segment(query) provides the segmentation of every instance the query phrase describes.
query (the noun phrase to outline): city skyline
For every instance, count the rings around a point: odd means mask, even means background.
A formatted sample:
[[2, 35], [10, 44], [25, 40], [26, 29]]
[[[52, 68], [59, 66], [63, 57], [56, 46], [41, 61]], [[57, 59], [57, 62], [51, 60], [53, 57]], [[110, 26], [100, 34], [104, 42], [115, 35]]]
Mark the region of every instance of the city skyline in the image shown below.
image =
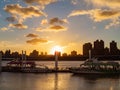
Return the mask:
[[26, 50], [28, 54], [29, 53], [33, 50], [41, 51], [46, 52], [51, 53], [51, 49], [56, 46], [60, 46], [60, 49], [61, 47], [63, 53], [72, 53], [70, 52], [74, 50], [76, 51], [80, 54], [82, 54], [82, 45], [87, 42], [92, 42], [98, 39], [103, 40], [104, 40], [105, 44], [105, 47], [109, 47], [109, 42], [113, 41], [114, 39], [117, 43], [118, 48], [120, 48], [120, 40], [119, 36], [120, 30], [119, 31], [120, 25], [120, 5], [119, 7], [120, 2], [117, 0], [112, 0], [110, 3], [109, 0], [56, 0], [6, 0], [0, 0], [0, 50], [6, 51], [5, 50], [9, 49], [13, 51], [17, 51], [21, 52], [21, 50]]
[[[120, 47], [119, 49], [116, 41], [113, 41], [109, 42], [109, 46], [107, 47], [105, 46], [105, 42], [102, 40], [96, 39], [98, 40], [96, 40], [93, 42], [87, 42], [82, 45], [82, 52], [83, 50], [82, 54], [78, 53], [77, 51], [73, 49], [73, 50], [69, 52], [71, 53], [62, 52], [61, 48], [58, 46], [54, 48], [55, 47], [51, 48], [54, 50], [50, 50], [53, 52], [51, 53], [50, 53], [43, 51], [39, 51], [36, 49], [32, 50], [30, 53], [26, 53], [28, 52], [24, 50], [21, 50], [21, 52], [15, 51], [11, 51], [11, 49], [8, 49], [4, 51], [1, 50], [1, 51], [4, 55], [5, 53], [13, 55], [12, 54], [20, 54], [21, 56], [22, 52], [26, 52], [24, 53], [29, 56], [30, 55], [34, 54], [36, 55], [37, 53], [37, 56], [45, 56], [49, 55], [47, 56], [51, 55], [49, 56], [53, 55], [51, 56], [55, 55], [56, 50], [58, 53], [59, 51], [59, 56], [89, 56], [89, 51], [91, 51], [91, 54], [94, 56], [99, 55], [97, 56], [101, 55], [100, 56], [104, 55], [102, 56], [106, 55], [104, 56], [111, 55], [120, 55]], [[15, 55], [17, 56], [19, 55]]]
[[107, 47], [105, 46], [105, 42], [102, 40], [97, 40], [93, 42], [93, 44], [90, 42], [83, 44], [83, 56], [89, 56], [89, 51], [91, 51], [91, 55], [94, 56], [109, 56], [120, 55], [120, 50], [117, 45], [117, 43], [118, 42], [114, 41], [109, 42], [109, 47]]

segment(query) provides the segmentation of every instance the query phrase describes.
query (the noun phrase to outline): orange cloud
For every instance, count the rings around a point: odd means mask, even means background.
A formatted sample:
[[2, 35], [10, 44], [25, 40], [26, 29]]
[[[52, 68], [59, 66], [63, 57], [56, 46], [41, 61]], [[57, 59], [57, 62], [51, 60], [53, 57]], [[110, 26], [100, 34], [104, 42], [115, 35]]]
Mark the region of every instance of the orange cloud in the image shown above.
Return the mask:
[[30, 18], [34, 16], [34, 17], [45, 16], [47, 15], [45, 13], [41, 11], [37, 8], [33, 6], [27, 7], [23, 7], [18, 4], [9, 4], [11, 5], [6, 5], [4, 9], [5, 11], [15, 16], [15, 15], [19, 17], [21, 21], [22, 21], [27, 18]]
[[89, 3], [91, 3], [95, 6], [99, 6], [112, 8], [116, 8], [116, 9], [120, 8], [120, 0], [85, 0]]
[[116, 18], [120, 17], [120, 11], [118, 10], [104, 10], [98, 9], [94, 9], [92, 10], [77, 10], [73, 11], [69, 14], [69, 18], [71, 16], [84, 15], [90, 15], [90, 16], [93, 20], [97, 22], [98, 21], [99, 21], [110, 19], [114, 19], [112, 18], [116, 19], [114, 18], [118, 19]]
[[35, 27], [36, 31], [45, 32], [52, 32], [65, 31], [68, 29], [68, 28], [64, 25], [68, 23], [67, 19], [60, 19], [56, 17], [54, 18], [49, 19], [51, 20], [43, 19], [41, 22], [41, 26], [36, 28]]
[[40, 6], [43, 8], [47, 5], [55, 2], [58, 0], [22, 0], [28, 4], [36, 3], [41, 5]]
[[48, 24], [48, 20], [47, 19], [43, 19], [41, 22], [41, 25], [45, 25]]
[[[120, 19], [120, 10], [110, 10], [104, 9], [106, 10], [98, 9], [93, 9], [91, 10], [75, 10], [71, 12], [68, 16], [68, 17], [82, 15], [89, 15], [92, 20], [96, 22], [100, 22], [106, 20], [111, 20], [112, 21], [111, 25], [108, 26], [114, 26], [119, 24], [120, 22], [119, 17]], [[115, 22], [116, 21], [118, 22]]]
[[83, 10], [73, 10], [68, 16], [68, 17], [81, 15], [89, 14], [89, 11]]
[[45, 39], [39, 38], [36, 38], [26, 41], [26, 43], [34, 45], [41, 43], [44, 43], [49, 42]]
[[34, 29], [36, 29], [36, 31], [43, 32], [53, 32], [66, 31], [67, 29], [67, 27], [59, 25], [51, 25], [45, 28], [39, 27]]
[[27, 29], [29, 27], [27, 26], [19, 23], [17, 24], [9, 24], [9, 27], [21, 29]]
[[26, 36], [26, 37], [30, 37], [33, 38], [38, 37], [38, 35], [31, 33]]
[[119, 26], [120, 25], [120, 21], [118, 20], [112, 20], [114, 21], [105, 26], [105, 29], [108, 29], [113, 26]]
[[0, 30], [5, 31], [9, 30], [8, 29], [7, 27], [3, 27], [1, 28], [0, 29]]

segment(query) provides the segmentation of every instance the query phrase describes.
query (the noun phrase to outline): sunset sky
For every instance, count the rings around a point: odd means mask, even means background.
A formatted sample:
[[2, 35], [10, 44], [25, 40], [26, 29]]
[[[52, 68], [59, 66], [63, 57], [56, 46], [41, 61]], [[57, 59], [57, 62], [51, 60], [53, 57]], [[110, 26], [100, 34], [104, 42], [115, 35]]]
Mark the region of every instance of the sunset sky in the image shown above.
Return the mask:
[[120, 0], [0, 0], [0, 50], [4, 50], [9, 49], [13, 51], [17, 51], [21, 52], [21, 50], [26, 50], [27, 52], [28, 53], [35, 49], [39, 51], [40, 52], [48, 52], [49, 55], [51, 51], [51, 49], [55, 46], [59, 46], [63, 49], [62, 53], [65, 52], [69, 54], [72, 50], [77, 50], [78, 54], [82, 54], [82, 45], [87, 42], [89, 42], [93, 43], [96, 39], [101, 39], [105, 41], [105, 46], [109, 47], [109, 43], [113, 40], [115, 40], [118, 44], [118, 48], [120, 48]]

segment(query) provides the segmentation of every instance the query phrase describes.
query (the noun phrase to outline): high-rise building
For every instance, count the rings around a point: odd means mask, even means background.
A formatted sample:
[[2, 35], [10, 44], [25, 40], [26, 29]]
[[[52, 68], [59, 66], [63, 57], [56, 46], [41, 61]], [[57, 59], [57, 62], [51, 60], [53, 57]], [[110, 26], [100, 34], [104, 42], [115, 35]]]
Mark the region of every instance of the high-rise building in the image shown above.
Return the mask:
[[110, 42], [110, 54], [113, 55], [117, 55], [118, 53], [117, 43], [115, 41], [111, 41], [113, 42]]
[[92, 44], [90, 43], [85, 43], [83, 46], [83, 54], [84, 56], [88, 56], [89, 54], [89, 50], [92, 50]]
[[94, 43], [93, 54], [96, 55], [104, 55], [104, 41], [102, 40], [96, 40]]

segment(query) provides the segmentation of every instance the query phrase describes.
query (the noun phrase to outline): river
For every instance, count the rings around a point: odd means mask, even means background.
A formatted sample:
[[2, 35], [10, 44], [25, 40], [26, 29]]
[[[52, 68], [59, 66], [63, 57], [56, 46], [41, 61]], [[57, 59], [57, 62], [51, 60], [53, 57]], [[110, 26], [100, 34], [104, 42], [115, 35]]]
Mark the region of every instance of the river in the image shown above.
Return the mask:
[[[3, 72], [1, 73], [0, 74], [0, 90], [120, 90], [120, 77], [118, 76], [104, 77], [106, 76], [87, 76], [75, 75], [71, 73], [46, 73], [42, 74], [26, 73], [13, 73]], [[59, 61], [59, 67], [63, 67], [80, 66], [78, 65], [82, 62], [80, 61], [75, 61], [69, 62], [65, 61], [61, 61], [60, 63]], [[49, 67], [54, 67], [54, 63], [53, 61], [49, 62], [41, 61], [43, 62], [35, 62], [38, 64], [43, 64], [48, 66]], [[4, 63], [4, 66], [6, 62], [5, 62], [1, 64], [3, 65]]]
[[56, 73], [40, 74], [24, 73], [12, 73], [2, 72], [0, 75], [0, 90], [120, 90], [120, 80], [119, 76], [113, 77], [96, 77], [82, 76], [74, 75], [71, 73]]

